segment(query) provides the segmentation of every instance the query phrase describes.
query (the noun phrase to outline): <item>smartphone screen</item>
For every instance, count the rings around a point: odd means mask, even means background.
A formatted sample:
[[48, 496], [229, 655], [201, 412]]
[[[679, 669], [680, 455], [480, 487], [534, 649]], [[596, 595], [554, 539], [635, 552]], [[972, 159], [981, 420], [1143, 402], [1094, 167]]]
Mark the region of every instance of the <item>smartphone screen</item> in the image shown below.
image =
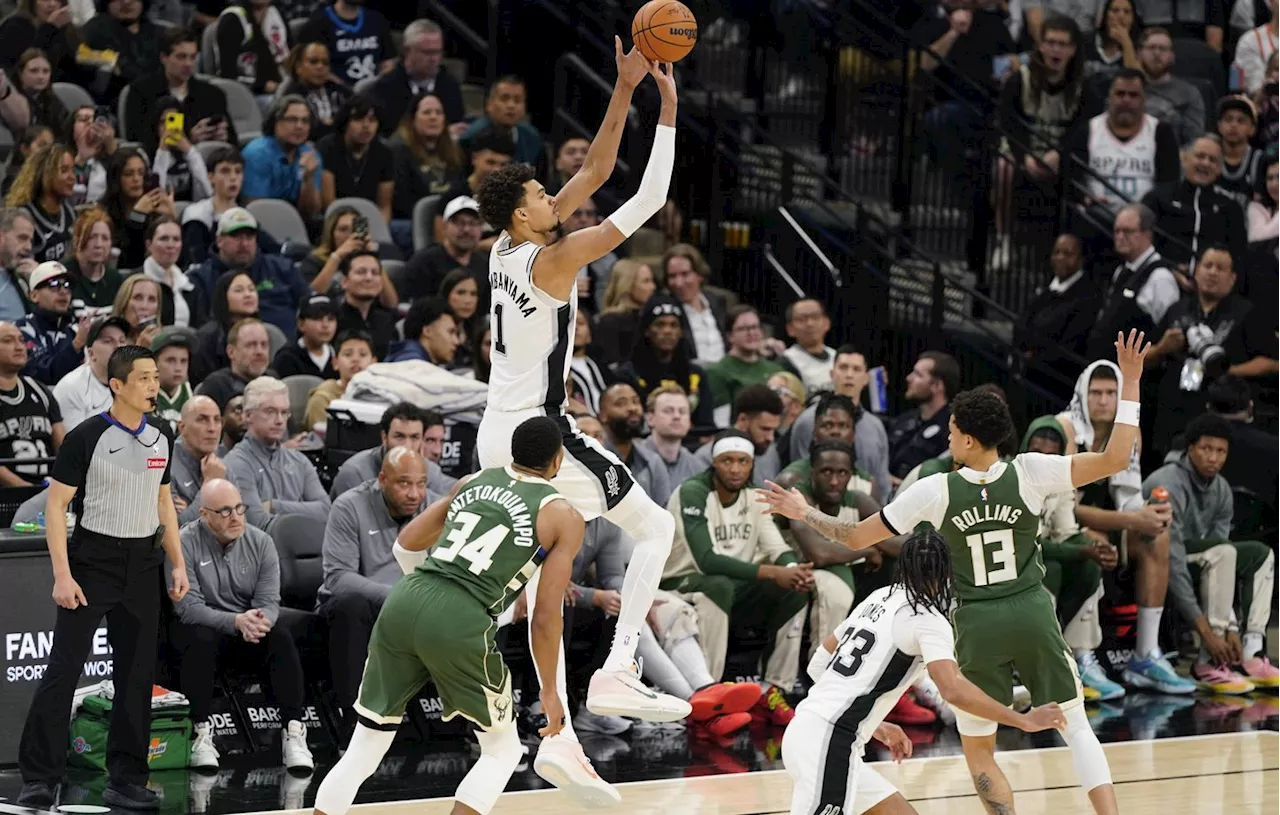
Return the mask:
[[367, 236], [369, 229], [368, 219], [364, 216], [357, 215], [353, 220], [353, 233], [358, 235]]
[[158, 173], [148, 173], [144, 186], [144, 193], [148, 193], [159, 188], [160, 185]]

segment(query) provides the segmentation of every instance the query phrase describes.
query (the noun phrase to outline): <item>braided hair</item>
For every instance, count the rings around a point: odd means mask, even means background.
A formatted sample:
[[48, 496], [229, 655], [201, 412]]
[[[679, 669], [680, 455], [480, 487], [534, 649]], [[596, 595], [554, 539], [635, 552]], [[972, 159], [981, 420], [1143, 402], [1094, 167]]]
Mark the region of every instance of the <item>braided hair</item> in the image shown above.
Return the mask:
[[898, 556], [894, 579], [896, 584], [901, 585], [913, 611], [919, 611], [921, 606], [932, 609], [949, 618], [952, 604], [952, 563], [948, 545], [944, 537], [933, 528], [912, 533], [902, 547]]

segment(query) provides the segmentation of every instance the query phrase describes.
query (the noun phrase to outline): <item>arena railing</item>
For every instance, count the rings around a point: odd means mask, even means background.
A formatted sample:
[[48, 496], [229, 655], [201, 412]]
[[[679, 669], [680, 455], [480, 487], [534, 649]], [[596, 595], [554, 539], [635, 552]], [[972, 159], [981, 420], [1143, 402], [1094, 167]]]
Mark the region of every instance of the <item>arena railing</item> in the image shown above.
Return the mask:
[[487, 85], [499, 76], [497, 49], [490, 44], [499, 42], [501, 0], [485, 0], [468, 4], [468, 8], [474, 11], [483, 7], [485, 35], [478, 34], [471, 25], [460, 17], [440, 0], [421, 0], [419, 7], [419, 16], [429, 18], [440, 24], [448, 33], [455, 45], [460, 44], [484, 66], [484, 78]]

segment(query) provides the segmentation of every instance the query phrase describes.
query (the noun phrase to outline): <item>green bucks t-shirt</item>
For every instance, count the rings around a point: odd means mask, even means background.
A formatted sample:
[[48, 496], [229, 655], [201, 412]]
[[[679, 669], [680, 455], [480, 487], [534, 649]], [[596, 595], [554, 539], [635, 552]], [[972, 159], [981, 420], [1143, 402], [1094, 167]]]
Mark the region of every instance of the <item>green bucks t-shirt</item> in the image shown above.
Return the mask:
[[493, 468], [482, 471], [464, 485], [450, 504], [441, 536], [419, 569], [423, 573], [441, 575], [461, 586], [484, 605], [492, 615], [497, 615], [518, 595], [546, 556], [536, 537], [536, 523], [540, 509], [560, 495], [549, 482], [505, 468]]
[[[795, 486], [803, 492], [807, 491], [811, 473], [812, 466], [809, 458], [802, 458], [792, 462], [778, 474], [794, 474], [797, 478]], [[848, 493], [862, 492], [868, 495], [873, 495], [873, 483], [870, 475], [855, 466], [853, 475], [850, 480], [847, 489]]]
[[895, 534], [911, 532], [920, 522], [930, 522], [948, 540], [953, 562], [956, 596], [961, 601], [981, 600], [1009, 596], [1039, 586], [1045, 573], [1037, 536], [1040, 515], [1046, 496], [1072, 489], [1070, 457], [1025, 453], [1008, 462], [997, 462], [983, 474], [966, 467], [956, 472], [932, 475], [916, 482], [881, 511], [882, 519]]

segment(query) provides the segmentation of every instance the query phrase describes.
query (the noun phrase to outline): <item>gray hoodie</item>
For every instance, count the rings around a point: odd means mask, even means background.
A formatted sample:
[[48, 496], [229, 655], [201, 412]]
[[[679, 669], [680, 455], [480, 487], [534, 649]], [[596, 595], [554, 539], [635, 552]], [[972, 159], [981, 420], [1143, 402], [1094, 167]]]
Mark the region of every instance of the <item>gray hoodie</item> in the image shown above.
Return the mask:
[[[229, 479], [237, 486], [248, 509], [246, 519], [252, 525], [266, 530], [275, 517], [286, 514], [304, 514], [323, 521], [327, 519], [331, 503], [310, 461], [301, 452], [278, 444], [267, 446], [250, 433], [224, 459]], [[270, 515], [262, 507], [268, 500], [271, 504]]]
[[392, 518], [378, 481], [374, 478], [340, 495], [334, 503], [327, 522], [322, 552], [324, 581], [317, 596], [321, 605], [334, 595], [357, 594], [371, 599], [378, 603], [384, 601], [402, 572], [393, 555], [393, 545], [403, 524]]
[[278, 556], [273, 540], [264, 532], [246, 523], [241, 537], [224, 547], [202, 520], [182, 527], [180, 537], [190, 590], [175, 607], [179, 618], [185, 624], [207, 626], [229, 636], [236, 636], [234, 621], [236, 615], [255, 608], [261, 610], [274, 625], [279, 615], [280, 595], [280, 569]]
[[[881, 419], [863, 407], [855, 422], [855, 464], [872, 476], [877, 500], [885, 502], [892, 493], [889, 471], [890, 454], [887, 433]], [[790, 461], [808, 458], [813, 437], [817, 406], [815, 402], [800, 413], [792, 425], [790, 439]]]
[[1142, 483], [1143, 496], [1149, 499], [1153, 488], [1163, 486], [1169, 493], [1169, 500], [1173, 513], [1169, 531], [1170, 541], [1169, 590], [1180, 612], [1189, 623], [1196, 620], [1202, 613], [1187, 564], [1186, 542], [1200, 540], [1228, 542], [1234, 508], [1232, 491], [1226, 480], [1219, 475], [1207, 482], [1197, 473], [1184, 452], [1175, 452], [1166, 457], [1166, 463], [1148, 476]]

